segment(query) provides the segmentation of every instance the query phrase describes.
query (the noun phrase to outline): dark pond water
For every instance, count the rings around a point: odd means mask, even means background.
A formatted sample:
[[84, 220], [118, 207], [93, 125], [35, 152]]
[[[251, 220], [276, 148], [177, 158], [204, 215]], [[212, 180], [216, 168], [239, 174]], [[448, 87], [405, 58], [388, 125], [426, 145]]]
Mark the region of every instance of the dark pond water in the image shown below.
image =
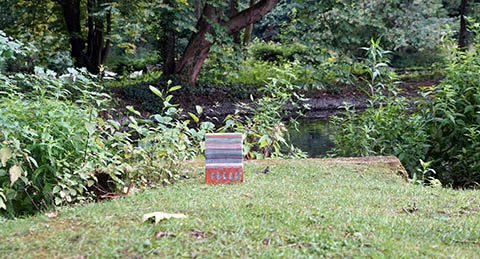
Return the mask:
[[328, 120], [305, 120], [299, 120], [298, 131], [293, 128], [294, 127], [289, 127], [289, 131], [291, 139], [291, 143], [293, 144], [307, 153], [309, 157], [313, 158], [318, 157], [325, 157], [328, 151], [334, 147], [333, 138], [333, 130]]

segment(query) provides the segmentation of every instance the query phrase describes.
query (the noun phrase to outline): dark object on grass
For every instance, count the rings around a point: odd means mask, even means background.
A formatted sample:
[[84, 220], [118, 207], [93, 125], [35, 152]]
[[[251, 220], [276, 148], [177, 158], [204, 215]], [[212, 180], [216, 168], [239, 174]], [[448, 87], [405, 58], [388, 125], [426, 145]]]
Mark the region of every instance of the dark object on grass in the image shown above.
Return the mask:
[[271, 172], [270, 169], [270, 167], [268, 166], [262, 171], [258, 173], [265, 174], [267, 174]]

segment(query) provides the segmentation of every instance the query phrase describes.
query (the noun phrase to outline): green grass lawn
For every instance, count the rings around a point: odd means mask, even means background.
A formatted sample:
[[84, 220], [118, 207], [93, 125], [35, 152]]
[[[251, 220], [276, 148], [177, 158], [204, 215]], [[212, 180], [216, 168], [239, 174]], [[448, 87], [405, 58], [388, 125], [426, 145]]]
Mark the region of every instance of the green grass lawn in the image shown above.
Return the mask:
[[[276, 161], [246, 162], [246, 181], [240, 184], [220, 185], [205, 185], [201, 167], [193, 170], [192, 178], [171, 186], [148, 190], [120, 199], [70, 208], [59, 209], [57, 218], [49, 218], [42, 214], [23, 219], [11, 220], [0, 220], [0, 257], [52, 257], [65, 258], [96, 257], [156, 257], [160, 256], [183, 257], [316, 257], [321, 256], [344, 257], [437, 257], [480, 258], [480, 191], [425, 187], [409, 184], [382, 165], [341, 163], [331, 160]], [[163, 220], [157, 225], [142, 221], [142, 215], [157, 211], [186, 214], [188, 218]], [[271, 169], [271, 174], [259, 174], [268, 164]], [[171, 234], [157, 237], [159, 232]]]

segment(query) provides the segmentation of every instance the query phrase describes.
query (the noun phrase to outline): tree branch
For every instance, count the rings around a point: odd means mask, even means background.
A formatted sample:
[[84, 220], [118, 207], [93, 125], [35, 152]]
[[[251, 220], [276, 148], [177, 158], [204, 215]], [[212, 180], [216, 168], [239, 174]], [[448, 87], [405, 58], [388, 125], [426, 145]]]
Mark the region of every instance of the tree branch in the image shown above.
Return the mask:
[[248, 25], [254, 23], [258, 21], [267, 13], [273, 9], [279, 0], [262, 0], [253, 6], [231, 17], [229, 21], [224, 22], [220, 22], [220, 25], [227, 27], [227, 34], [230, 35], [239, 31]]

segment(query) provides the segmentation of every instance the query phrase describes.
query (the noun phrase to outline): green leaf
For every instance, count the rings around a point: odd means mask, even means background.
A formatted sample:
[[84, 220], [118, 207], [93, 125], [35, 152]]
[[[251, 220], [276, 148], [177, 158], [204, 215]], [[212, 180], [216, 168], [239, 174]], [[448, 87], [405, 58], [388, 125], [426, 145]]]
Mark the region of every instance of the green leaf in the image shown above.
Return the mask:
[[54, 194], [59, 192], [60, 191], [60, 187], [59, 186], [55, 186], [52, 191], [53, 194], [54, 192]]
[[11, 148], [5, 147], [1, 149], [0, 152], [1, 164], [2, 162], [3, 167], [6, 167], [6, 162], [11, 158], [12, 154]]
[[194, 114], [190, 112], [187, 113], [193, 118], [193, 119], [197, 124], [199, 122], [199, 118]]
[[197, 113], [198, 114], [200, 115], [203, 111], [203, 108], [201, 106], [197, 105], [195, 106]]
[[464, 110], [464, 114], [468, 113], [474, 109], [474, 106], [473, 105], [470, 105], [466, 106]]
[[131, 112], [138, 116], [141, 116], [140, 112], [136, 111], [132, 106], [126, 106], [127, 109]]
[[9, 169], [10, 177], [10, 183], [11, 181], [10, 188], [16, 182], [21, 175], [22, 174], [22, 170], [20, 166], [14, 165]]
[[155, 94], [160, 97], [164, 96], [162, 94], [156, 87], [149, 85], [149, 89]]
[[120, 125], [117, 121], [111, 120], [109, 120], [110, 124], [117, 130], [120, 130]]
[[171, 87], [168, 91], [169, 92], [171, 92], [181, 89], [181, 86], [173, 86], [175, 87]]
[[262, 148], [268, 145], [268, 143], [267, 138], [269, 137], [263, 136], [262, 136], [259, 141], [260, 143], [260, 148]]
[[87, 122], [86, 124], [85, 122], [85, 126], [87, 131], [89, 135], [92, 135], [93, 134], [95, 130], [95, 126], [91, 123]]

